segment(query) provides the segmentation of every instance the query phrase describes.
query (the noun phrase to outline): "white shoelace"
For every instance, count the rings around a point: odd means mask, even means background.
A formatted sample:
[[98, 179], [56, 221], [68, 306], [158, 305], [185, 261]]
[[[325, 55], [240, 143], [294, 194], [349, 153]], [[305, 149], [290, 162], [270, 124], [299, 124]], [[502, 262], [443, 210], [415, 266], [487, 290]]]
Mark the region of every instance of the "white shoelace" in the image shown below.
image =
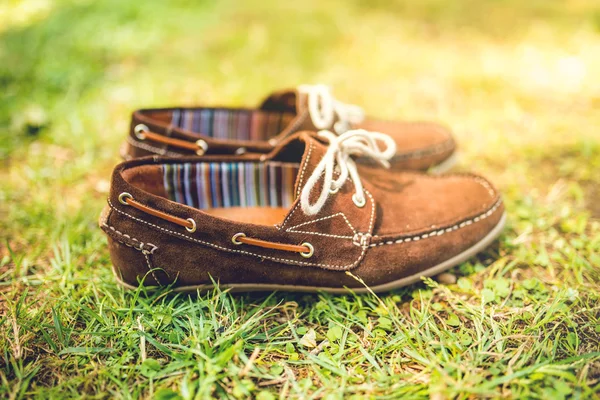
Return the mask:
[[[339, 101], [334, 98], [328, 86], [321, 84], [316, 85], [301, 85], [298, 89], [301, 93], [305, 93], [308, 97], [308, 109], [313, 123], [317, 129], [333, 129], [337, 134], [341, 134], [349, 130], [352, 124], [361, 123], [364, 119], [364, 111], [358, 106], [344, 103]], [[334, 123], [336, 115], [338, 120]]]
[[[300, 196], [301, 208], [306, 215], [316, 215], [324, 205], [329, 195], [337, 192], [349, 177], [354, 184], [355, 192], [352, 198], [356, 206], [361, 207], [367, 203], [362, 183], [352, 156], [365, 156], [373, 159], [386, 168], [390, 166], [388, 161], [393, 157], [396, 151], [396, 142], [390, 137], [382, 133], [359, 129], [347, 131], [339, 136], [324, 129], [317, 134], [330, 142], [325, 154], [307, 180]], [[315, 203], [311, 204], [309, 198], [312, 190], [324, 174], [324, 180], [321, 192]], [[334, 172], [337, 166], [340, 176], [334, 180]], [[385, 143], [385, 149], [381, 149], [377, 141]]]

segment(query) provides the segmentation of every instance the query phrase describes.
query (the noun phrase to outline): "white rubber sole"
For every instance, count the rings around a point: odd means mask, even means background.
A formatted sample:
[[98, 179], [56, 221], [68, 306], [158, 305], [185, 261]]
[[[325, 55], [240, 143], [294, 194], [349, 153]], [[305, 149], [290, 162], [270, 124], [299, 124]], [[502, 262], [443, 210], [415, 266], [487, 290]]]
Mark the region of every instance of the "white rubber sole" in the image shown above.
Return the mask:
[[[315, 293], [316, 292], [326, 292], [335, 294], [364, 293], [371, 291], [376, 292], [385, 292], [413, 284], [419, 281], [424, 277], [430, 277], [438, 274], [467, 260], [490, 245], [501, 233], [506, 221], [506, 213], [504, 213], [497, 225], [480, 241], [470, 248], [455, 256], [439, 264], [414, 275], [384, 284], [370, 287], [344, 288], [321, 287], [272, 284], [219, 284], [220, 289], [232, 292], [282, 291]], [[204, 284], [202, 285], [196, 285], [177, 287], [172, 290], [176, 292], [194, 292], [198, 291], [203, 292], [214, 289], [214, 285], [210, 284]], [[113, 266], [113, 272], [118, 283], [128, 289], [134, 290], [138, 288], [122, 281], [116, 272]], [[158, 287], [148, 287], [148, 289], [158, 289]]]
[[447, 172], [451, 170], [457, 163], [459, 159], [459, 156], [455, 151], [452, 155], [445, 160], [439, 164], [429, 169], [428, 172], [434, 175], [439, 175]]

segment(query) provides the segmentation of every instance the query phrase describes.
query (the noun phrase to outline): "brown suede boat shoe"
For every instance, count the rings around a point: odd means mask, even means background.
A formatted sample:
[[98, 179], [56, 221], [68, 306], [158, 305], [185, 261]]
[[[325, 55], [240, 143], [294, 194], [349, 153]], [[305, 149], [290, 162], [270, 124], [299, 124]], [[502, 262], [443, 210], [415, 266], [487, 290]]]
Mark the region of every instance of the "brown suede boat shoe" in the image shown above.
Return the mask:
[[117, 280], [128, 288], [171, 285], [177, 292], [211, 289], [214, 280], [222, 287], [237, 291], [281, 290], [341, 292], [386, 291], [417, 282], [421, 277], [435, 275], [466, 260], [489, 245], [501, 232], [505, 219], [504, 208], [498, 193], [488, 181], [478, 176], [461, 174], [438, 176], [357, 166], [353, 159], [356, 154], [371, 158], [384, 165], [393, 157], [395, 142], [385, 136], [363, 131], [349, 131], [343, 134], [301, 132], [289, 137], [260, 159], [240, 161], [236, 155], [212, 155], [179, 158], [149, 157], [123, 162], [114, 169], [108, 204], [100, 218], [100, 225], [106, 234]]
[[442, 125], [429, 122], [407, 122], [387, 121], [365, 118], [360, 107], [343, 103], [335, 99], [325, 85], [303, 85], [295, 90], [286, 90], [272, 94], [256, 109], [199, 107], [191, 108], [171, 108], [138, 110], [133, 113], [129, 136], [121, 149], [123, 158], [131, 159], [149, 155], [163, 155], [175, 157], [187, 155], [261, 153], [268, 153], [279, 143], [298, 131], [307, 130], [330, 130], [340, 134], [351, 129], [362, 129], [381, 132], [389, 135], [396, 141], [397, 151], [391, 163], [392, 169], [430, 171], [437, 173], [445, 172], [453, 166], [456, 160], [456, 145], [450, 131]]

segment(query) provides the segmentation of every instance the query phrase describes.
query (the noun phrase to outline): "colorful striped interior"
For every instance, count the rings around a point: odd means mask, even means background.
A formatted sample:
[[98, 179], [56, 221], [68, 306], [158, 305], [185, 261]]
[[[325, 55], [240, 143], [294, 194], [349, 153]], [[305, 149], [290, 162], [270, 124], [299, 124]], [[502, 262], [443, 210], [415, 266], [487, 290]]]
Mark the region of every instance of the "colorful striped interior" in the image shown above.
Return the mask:
[[169, 199], [193, 207], [201, 209], [239, 207], [290, 207], [294, 200], [294, 186], [299, 167], [299, 164], [274, 162], [266, 163], [236, 162], [222, 163], [206, 163], [166, 164], [162, 165], [164, 185]]
[[222, 139], [247, 140], [266, 140], [279, 134], [291, 122], [296, 114], [290, 113], [254, 110], [211, 108], [183, 108], [173, 110], [171, 125], [207, 136]]

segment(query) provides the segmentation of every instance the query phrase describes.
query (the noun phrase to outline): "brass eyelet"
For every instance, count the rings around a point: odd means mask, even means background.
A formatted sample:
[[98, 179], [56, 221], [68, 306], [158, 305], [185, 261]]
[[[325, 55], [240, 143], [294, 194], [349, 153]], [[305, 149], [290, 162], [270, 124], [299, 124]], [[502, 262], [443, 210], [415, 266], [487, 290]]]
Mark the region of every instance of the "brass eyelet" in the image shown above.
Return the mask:
[[132, 195], [130, 193], [124, 192], [118, 196], [118, 200], [121, 204], [125, 205], [129, 205], [128, 204], [126, 201], [127, 198], [132, 199], [133, 199]]
[[187, 218], [186, 220], [191, 223], [192, 227], [191, 228], [186, 226], [186, 230], [191, 233], [195, 232], [197, 227], [195, 220], [194, 220], [191, 218]]
[[356, 193], [352, 196], [352, 200], [356, 206], [360, 208], [364, 207], [366, 203], [366, 198], [364, 197], [364, 193], [362, 199], [357, 198], [357, 193]]
[[204, 155], [206, 152], [208, 148], [208, 146], [207, 142], [201, 139], [200, 139], [196, 141], [196, 145], [199, 147], [196, 151], [196, 154], [200, 156]]
[[239, 148], [235, 151], [236, 156], [237, 155], [242, 155], [246, 153], [247, 151], [248, 150], [244, 147], [241, 147]]
[[314, 253], [314, 249], [313, 245], [307, 242], [305, 242], [301, 245], [306, 247], [310, 250], [307, 252], [300, 252], [300, 255], [305, 258], [311, 258]]
[[241, 237], [246, 237], [246, 234], [242, 233], [238, 233], [234, 235], [231, 240], [233, 244], [238, 245], [242, 245], [243, 243], [237, 239]]
[[140, 140], [144, 140], [146, 139], [146, 135], [143, 133], [149, 131], [149, 128], [144, 124], [139, 124], [134, 127], [134, 133], [136, 137]]

